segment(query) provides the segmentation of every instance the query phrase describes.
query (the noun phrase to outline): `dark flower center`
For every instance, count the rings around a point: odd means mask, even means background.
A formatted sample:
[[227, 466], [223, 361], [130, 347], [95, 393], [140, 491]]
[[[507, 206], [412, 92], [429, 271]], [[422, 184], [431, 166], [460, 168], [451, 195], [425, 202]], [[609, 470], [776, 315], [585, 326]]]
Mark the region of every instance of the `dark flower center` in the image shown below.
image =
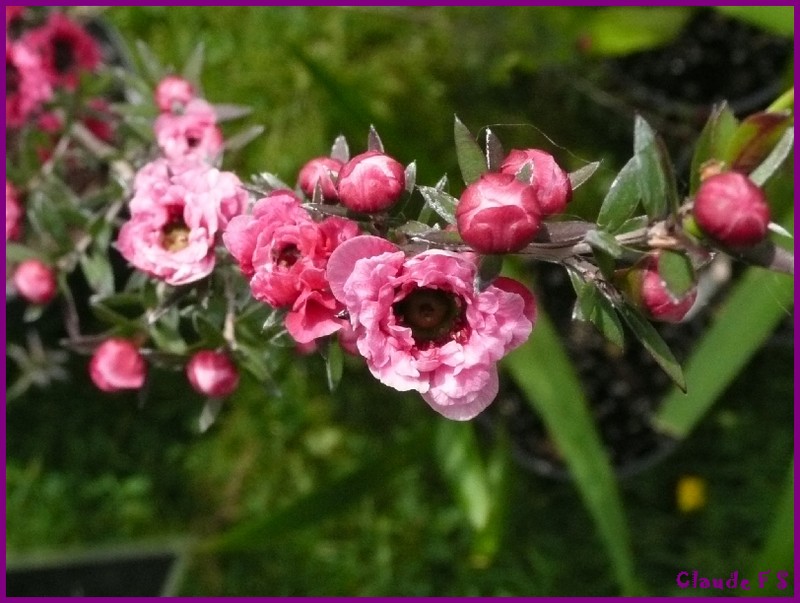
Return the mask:
[[185, 249], [189, 244], [189, 238], [190, 230], [182, 220], [178, 220], [167, 224], [163, 229], [161, 242], [164, 249], [170, 252], [176, 252]]
[[273, 258], [276, 264], [284, 268], [288, 268], [294, 265], [301, 256], [301, 252], [295, 244], [291, 243], [286, 245], [276, 252], [273, 253]]
[[57, 38], [53, 40], [53, 47], [54, 67], [57, 73], [63, 74], [72, 69], [75, 63], [75, 55], [73, 42], [66, 38]]
[[404, 298], [393, 305], [393, 311], [398, 323], [411, 329], [414, 339], [418, 346], [423, 347], [440, 344], [453, 339], [460, 340], [466, 327], [464, 303], [462, 299], [453, 293], [433, 288], [417, 288], [411, 292]]
[[195, 131], [187, 132], [186, 138], [187, 146], [191, 149], [198, 147], [202, 139], [201, 135]]
[[7, 60], [6, 67], [6, 93], [9, 95], [17, 93], [19, 89], [21, 78], [19, 71], [15, 65]]

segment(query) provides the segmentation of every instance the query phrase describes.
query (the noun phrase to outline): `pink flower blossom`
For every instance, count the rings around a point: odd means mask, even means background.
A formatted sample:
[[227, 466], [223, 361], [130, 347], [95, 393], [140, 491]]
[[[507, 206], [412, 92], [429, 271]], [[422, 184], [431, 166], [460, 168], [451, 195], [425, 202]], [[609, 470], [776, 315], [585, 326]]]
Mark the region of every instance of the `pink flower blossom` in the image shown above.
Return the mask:
[[222, 132], [216, 124], [216, 116], [212, 106], [202, 99], [192, 99], [186, 106], [183, 114], [162, 113], [155, 121], [154, 128], [157, 142], [164, 156], [170, 160], [180, 160], [190, 158], [194, 158], [209, 162], [213, 161], [221, 152], [223, 144]]
[[147, 165], [147, 175], [135, 181], [136, 193], [130, 204], [131, 219], [121, 227], [117, 243], [120, 253], [135, 267], [172, 285], [188, 284], [205, 277], [213, 270], [215, 263], [214, 249], [217, 236], [232, 217], [242, 212], [247, 200], [247, 194], [234, 174], [203, 166], [172, 174], [168, 163], [154, 162]]
[[42, 104], [50, 99], [52, 95], [52, 90], [39, 56], [28, 46], [23, 42], [13, 42], [6, 40], [6, 125], [13, 128], [22, 126], [28, 118], [40, 108]]
[[89, 35], [83, 27], [69, 18], [62, 12], [55, 11], [50, 14], [46, 23], [42, 26], [28, 32], [22, 39], [40, 54], [49, 82], [55, 86], [64, 86], [72, 91], [77, 87], [80, 73], [95, 70], [101, 62], [101, 55], [98, 43]]
[[327, 261], [334, 249], [344, 241], [358, 235], [358, 226], [351, 221], [336, 217], [329, 217], [319, 223], [315, 222], [291, 191], [276, 191], [254, 204], [252, 215], [235, 217], [229, 224], [223, 236], [223, 242], [239, 264], [242, 272], [250, 281], [250, 288], [255, 298], [276, 308], [287, 308], [286, 328], [296, 341], [305, 343], [340, 330], [345, 322], [335, 316], [343, 308], [333, 297], [325, 277]]
[[226, 397], [235, 391], [239, 382], [239, 374], [236, 366], [225, 353], [211, 350], [202, 350], [194, 354], [186, 366], [185, 372], [188, 379], [193, 388], [200, 394], [213, 397]]
[[527, 162], [531, 163], [531, 182], [543, 216], [547, 216], [563, 212], [572, 196], [572, 187], [567, 173], [556, 162], [553, 156], [546, 152], [538, 149], [515, 150], [510, 152], [501, 166], [501, 173], [515, 175]]
[[158, 84], [155, 91], [155, 98], [156, 104], [161, 112], [172, 113], [179, 113], [195, 96], [195, 90], [193, 85], [188, 81], [180, 77], [171, 75], [163, 78]]
[[301, 189], [308, 197], [312, 197], [318, 182], [320, 187], [323, 199], [330, 201], [334, 201], [338, 199], [338, 194], [336, 188], [336, 180], [343, 163], [337, 160], [329, 157], [318, 157], [307, 162], [301, 169], [298, 176], [298, 183]]
[[41, 305], [49, 303], [55, 296], [57, 292], [57, 286], [55, 274], [51, 267], [37, 259], [28, 259], [19, 264], [13, 274], [12, 281], [19, 295], [31, 303]]
[[6, 179], [6, 236], [7, 240], [15, 241], [20, 238], [22, 230], [22, 225], [23, 209], [18, 196], [17, 192], [11, 183]]
[[120, 338], [111, 338], [102, 343], [95, 351], [89, 363], [89, 372], [92, 382], [100, 389], [107, 392], [111, 392], [140, 389], [144, 384], [147, 366], [137, 346], [131, 341]]
[[383, 383], [400, 391], [417, 390], [432, 408], [447, 418], [461, 420], [472, 419], [492, 402], [498, 391], [497, 361], [528, 338], [535, 319], [535, 303], [531, 294], [521, 285], [500, 279], [482, 291], [476, 291], [473, 284], [477, 269], [473, 255], [430, 249], [410, 258], [390, 243], [376, 237], [362, 236], [347, 241], [332, 254], [327, 272], [332, 290], [347, 309], [357, 340], [357, 347], [373, 375]]

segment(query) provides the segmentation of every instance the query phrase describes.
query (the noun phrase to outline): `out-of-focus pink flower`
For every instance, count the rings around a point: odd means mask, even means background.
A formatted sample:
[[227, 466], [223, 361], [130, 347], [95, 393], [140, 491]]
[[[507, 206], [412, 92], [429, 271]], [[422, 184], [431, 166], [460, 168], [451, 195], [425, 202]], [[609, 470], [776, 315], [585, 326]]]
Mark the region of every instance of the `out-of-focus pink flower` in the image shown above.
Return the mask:
[[534, 188], [519, 181], [512, 174], [494, 173], [486, 173], [466, 188], [462, 194], [456, 209], [457, 228], [463, 240], [478, 252], [488, 254], [509, 253], [519, 251], [532, 241], [541, 226], [541, 209], [536, 197]]
[[22, 231], [22, 225], [23, 209], [16, 190], [7, 178], [6, 183], [6, 239], [13, 241], [20, 239]]
[[148, 164], [148, 176], [139, 179], [135, 195], [130, 204], [131, 219], [121, 227], [117, 243], [120, 253], [135, 267], [172, 285], [182, 285], [196, 281], [210, 274], [215, 264], [214, 248], [217, 235], [233, 216], [243, 211], [247, 200], [247, 194], [234, 174], [203, 166], [171, 175], [168, 163]]
[[83, 27], [69, 18], [62, 12], [55, 11], [50, 13], [47, 22], [42, 26], [26, 33], [23, 40], [41, 56], [48, 80], [53, 86], [63, 86], [73, 91], [77, 86], [81, 72], [91, 72], [97, 68], [101, 60], [101, 55], [98, 43], [89, 35]]
[[18, 29], [20, 27], [25, 9], [23, 6], [5, 6], [6, 28], [7, 39], [12, 39], [18, 37], [19, 33]]
[[155, 121], [154, 128], [158, 145], [166, 158], [173, 161], [191, 158], [195, 158], [208, 162], [213, 161], [221, 152], [223, 144], [222, 132], [216, 124], [216, 116], [212, 106], [202, 99], [192, 99], [186, 106], [183, 114], [162, 113]]
[[285, 323], [288, 331], [297, 342], [306, 343], [339, 330], [344, 323], [336, 317], [341, 308], [330, 291], [325, 275], [328, 258], [335, 248], [344, 241], [358, 235], [358, 226], [351, 221], [336, 217], [328, 217], [320, 223], [315, 222], [291, 191], [275, 191], [255, 204], [251, 215], [234, 217], [223, 235], [223, 242], [239, 264], [242, 272], [250, 281], [250, 288], [255, 298], [274, 307], [289, 309]]
[[429, 250], [410, 258], [386, 241], [377, 237], [361, 236], [345, 242], [331, 256], [327, 273], [334, 293], [345, 306], [357, 339], [357, 346], [373, 375], [385, 384], [400, 391], [417, 390], [434, 410], [450, 419], [465, 420], [473, 418], [492, 402], [498, 391], [497, 362], [510, 351], [524, 342], [532, 331], [535, 306], [532, 295], [523, 287], [501, 282], [477, 293], [473, 284], [477, 269], [473, 256], [438, 250]]
[[239, 373], [236, 367], [227, 354], [211, 350], [203, 350], [194, 354], [186, 366], [185, 373], [194, 390], [203, 395], [214, 397], [226, 397], [235, 391], [239, 382]]
[[191, 100], [195, 98], [195, 90], [193, 85], [185, 79], [174, 75], [170, 75], [163, 78], [158, 84], [155, 91], [155, 98], [156, 104], [161, 112], [174, 113], [180, 113], [183, 109]]
[[710, 177], [702, 181], [696, 193], [693, 210], [695, 220], [702, 230], [712, 238], [721, 243], [733, 247], [746, 247], [761, 242], [766, 236], [770, 219], [770, 211], [763, 191], [744, 174], [736, 172], [725, 172]]
[[13, 43], [7, 39], [6, 44], [6, 122], [7, 126], [14, 128], [22, 126], [28, 118], [40, 108], [52, 95], [52, 89], [39, 56], [22, 41]]
[[338, 197], [336, 186], [336, 180], [343, 163], [337, 160], [329, 157], [318, 157], [307, 162], [299, 172], [298, 183], [301, 189], [308, 197], [312, 197], [317, 184], [319, 183], [323, 198], [327, 201], [335, 201]]
[[89, 373], [92, 381], [100, 389], [107, 392], [114, 392], [124, 390], [137, 390], [143, 386], [147, 370], [145, 361], [136, 345], [131, 341], [120, 338], [111, 338], [102, 343], [95, 351], [89, 363]]
[[535, 192], [543, 217], [563, 212], [572, 195], [572, 187], [567, 173], [556, 162], [553, 156], [546, 152], [538, 149], [515, 150], [510, 152], [501, 166], [501, 173], [514, 175], [528, 162], [532, 163], [531, 176], [531, 185]]
[[113, 141], [115, 130], [114, 118], [109, 105], [103, 98], [94, 98], [89, 100], [88, 105], [88, 109], [82, 119], [83, 123], [86, 127], [95, 137], [104, 142], [109, 143]]
[[20, 296], [31, 303], [41, 305], [49, 303], [55, 296], [57, 292], [56, 278], [52, 267], [36, 259], [29, 259], [20, 263], [14, 272], [12, 279], [13, 284]]
[[399, 200], [405, 189], [405, 171], [403, 166], [393, 158], [379, 151], [368, 151], [352, 158], [340, 169], [337, 187], [340, 202], [348, 208], [354, 211], [368, 213], [378, 212], [386, 210]]

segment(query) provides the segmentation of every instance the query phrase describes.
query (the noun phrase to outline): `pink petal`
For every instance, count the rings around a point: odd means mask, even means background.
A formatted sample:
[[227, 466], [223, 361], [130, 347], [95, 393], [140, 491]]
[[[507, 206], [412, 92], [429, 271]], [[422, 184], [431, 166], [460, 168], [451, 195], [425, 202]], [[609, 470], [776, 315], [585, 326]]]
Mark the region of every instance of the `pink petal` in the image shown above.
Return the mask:
[[355, 265], [358, 260], [379, 255], [383, 253], [398, 251], [398, 247], [386, 240], [377, 236], [363, 235], [347, 240], [334, 250], [328, 261], [326, 276], [333, 294], [338, 300], [344, 302], [345, 298], [343, 287], [352, 272]]

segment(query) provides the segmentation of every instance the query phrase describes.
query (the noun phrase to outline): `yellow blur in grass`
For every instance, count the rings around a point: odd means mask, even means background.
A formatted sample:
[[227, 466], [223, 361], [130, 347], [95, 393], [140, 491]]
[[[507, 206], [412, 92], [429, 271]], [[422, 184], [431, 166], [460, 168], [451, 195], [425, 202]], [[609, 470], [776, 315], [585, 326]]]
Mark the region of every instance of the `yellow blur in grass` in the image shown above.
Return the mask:
[[678, 510], [682, 513], [687, 514], [697, 512], [706, 506], [707, 500], [707, 482], [702, 478], [697, 476], [687, 475], [681, 477], [678, 481], [676, 488], [676, 503]]

